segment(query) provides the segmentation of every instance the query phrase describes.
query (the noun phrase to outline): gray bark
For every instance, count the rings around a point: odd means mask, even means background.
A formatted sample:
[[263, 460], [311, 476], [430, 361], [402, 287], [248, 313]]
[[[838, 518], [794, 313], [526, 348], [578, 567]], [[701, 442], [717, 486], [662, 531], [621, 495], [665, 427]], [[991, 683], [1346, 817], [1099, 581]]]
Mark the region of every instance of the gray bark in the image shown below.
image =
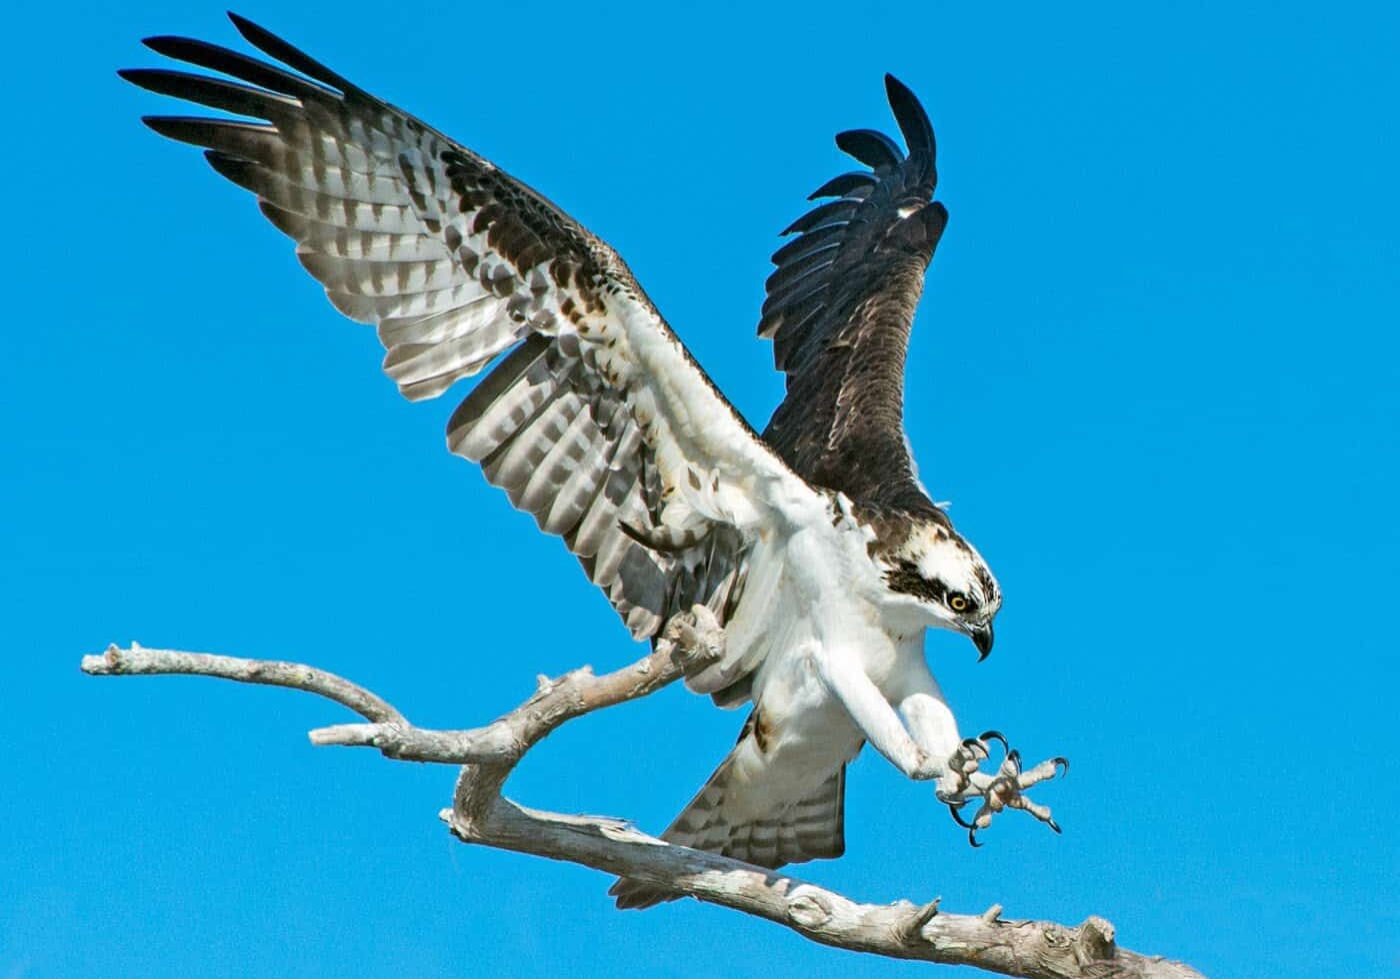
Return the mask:
[[185, 674], [288, 687], [324, 696], [360, 714], [368, 722], [319, 728], [309, 733], [313, 744], [374, 747], [388, 758], [462, 765], [451, 806], [439, 814], [452, 833], [464, 842], [568, 861], [619, 876], [648, 881], [694, 898], [772, 921], [822, 944], [889, 957], [973, 966], [990, 972], [1043, 979], [1202, 979], [1201, 973], [1183, 964], [1118, 947], [1112, 924], [1094, 915], [1077, 926], [1002, 918], [1000, 905], [978, 915], [945, 913], [936, 900], [920, 905], [901, 900], [889, 905], [863, 904], [778, 871], [769, 871], [711, 853], [671, 845], [640, 832], [625, 821], [536, 811], [517, 805], [500, 794], [506, 778], [532, 746], [571, 718], [652, 693], [702, 664], [714, 649], [676, 641], [686, 634], [672, 630], [658, 642], [653, 653], [622, 669], [597, 677], [586, 667], [552, 681], [540, 676], [537, 692], [519, 707], [484, 727], [451, 731], [417, 728], [384, 699], [336, 675], [301, 664], [165, 650], [111, 647], [102, 655], [84, 657], [81, 669], [92, 675]]

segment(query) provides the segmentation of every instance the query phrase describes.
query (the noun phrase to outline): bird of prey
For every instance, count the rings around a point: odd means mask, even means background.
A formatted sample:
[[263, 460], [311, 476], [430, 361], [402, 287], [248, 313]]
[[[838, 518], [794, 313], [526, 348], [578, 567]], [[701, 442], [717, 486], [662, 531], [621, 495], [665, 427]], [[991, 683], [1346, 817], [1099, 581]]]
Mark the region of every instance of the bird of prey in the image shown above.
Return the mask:
[[[135, 85], [240, 117], [153, 116], [144, 121], [159, 134], [201, 147], [214, 170], [255, 195], [265, 217], [297, 242], [297, 257], [346, 317], [374, 325], [387, 352], [382, 367], [411, 401], [436, 397], [461, 379], [487, 371], [450, 417], [449, 451], [481, 464], [487, 479], [570, 549], [637, 639], [652, 638], [682, 620], [723, 640], [723, 654], [687, 676], [688, 686], [726, 707], [753, 704], [738, 743], [663, 838], [768, 867], [842, 854], [844, 767], [868, 742], [909, 778], [935, 780], [937, 798], [954, 809], [980, 802], [969, 835], [1008, 806], [1054, 822], [1021, 791], [1055, 773], [1059, 758], [1023, 771], [1015, 751], [987, 772], [989, 734], [964, 740], [923, 655], [923, 632], [932, 627], [963, 633], [986, 656], [1003, 596], [987, 564], [920, 484], [903, 429], [903, 375], [913, 313], [948, 212], [936, 201], [935, 134], [910, 89], [887, 75], [888, 100], [908, 150], [876, 130], [843, 131], [836, 144], [865, 167], [834, 177], [810, 196], [822, 202], [785, 229], [758, 326], [786, 377], [787, 395], [760, 436], [698, 366], [616, 253], [539, 193], [418, 119], [371, 94], [261, 27], [230, 14], [239, 33], [273, 62], [196, 40], [162, 35], [144, 42], [158, 53], [228, 77], [147, 68], [120, 72]], [[622, 880], [614, 889], [620, 907], [645, 906], [675, 896], [652, 885]]]

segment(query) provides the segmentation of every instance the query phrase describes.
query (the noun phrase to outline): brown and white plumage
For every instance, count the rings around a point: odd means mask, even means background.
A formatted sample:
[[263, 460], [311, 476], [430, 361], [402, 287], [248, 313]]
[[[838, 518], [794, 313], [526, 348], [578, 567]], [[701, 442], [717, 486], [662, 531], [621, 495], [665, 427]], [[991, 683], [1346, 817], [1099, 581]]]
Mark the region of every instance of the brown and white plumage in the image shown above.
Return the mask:
[[[306, 77], [205, 42], [164, 36], [146, 41], [156, 52], [230, 75], [239, 82], [173, 71], [129, 70], [122, 75], [142, 87], [265, 122], [162, 116], [145, 120], [157, 133], [201, 146], [214, 170], [257, 195], [264, 215], [297, 242], [297, 256], [342, 314], [375, 325], [386, 350], [384, 369], [411, 401], [438, 396], [460, 378], [476, 375], [506, 350], [516, 347], [467, 398], [448, 423], [448, 448], [473, 461], [547, 532], [562, 537], [638, 638], [654, 635], [671, 613], [701, 601], [723, 612], [742, 560], [743, 542], [720, 528], [692, 546], [664, 552], [644, 546], [626, 531], [655, 529], [668, 502], [701, 494], [689, 483], [703, 471], [708, 491], [739, 458], [761, 459], [776, 473], [783, 471], [681, 347], [617, 255], [537, 193], [403, 111], [384, 103], [257, 26], [233, 15], [234, 23], [250, 42]], [[653, 404], [665, 395], [643, 367], [622, 320], [630, 316], [652, 333], [662, 355], [692, 375], [701, 413], [688, 432], [673, 432]], [[672, 507], [671, 522], [692, 531], [724, 520], [680, 503]], [[729, 439], [739, 448], [720, 460], [706, 454]]]
[[[748, 716], [735, 748], [661, 836], [669, 842], [713, 852], [769, 869], [812, 860], [839, 857], [845, 852], [844, 801], [846, 763], [860, 748], [859, 736], [848, 737], [847, 751], [822, 752], [814, 764], [780, 754], [771, 742], [775, 735], [762, 729], [769, 723], [759, 708]], [[639, 881], [623, 879], [610, 888], [619, 908], [645, 908], [677, 897], [671, 890]]]
[[[1000, 597], [989, 571], [918, 485], [901, 426], [904, 359], [914, 309], [947, 213], [931, 200], [936, 179], [932, 128], [913, 94], [889, 77], [886, 86], [909, 153], [878, 132], [841, 133], [837, 143], [872, 169], [836, 177], [812, 196], [831, 198], [787, 229], [798, 236], [778, 251], [760, 326], [787, 377], [788, 395], [760, 439], [689, 356], [618, 256], [541, 195], [422, 122], [375, 97], [260, 27], [230, 15], [242, 36], [281, 66], [203, 42], [163, 36], [145, 42], [159, 53], [230, 77], [146, 69], [121, 73], [138, 86], [249, 119], [171, 116], [146, 118], [157, 133], [202, 147], [215, 171], [256, 195], [267, 219], [296, 241], [298, 258], [344, 315], [374, 325], [386, 350], [383, 367], [409, 400], [437, 397], [461, 379], [487, 372], [452, 415], [446, 436], [451, 452], [480, 463], [487, 478], [573, 552], [637, 638], [654, 637], [675, 614], [705, 604], [726, 631], [726, 655], [686, 682], [723, 705], [755, 704], [735, 749], [664, 836], [769, 867], [842, 853], [844, 768], [868, 740], [913, 778], [936, 776], [957, 731], [922, 658], [921, 631], [931, 625], [966, 632], [985, 650]], [[625, 880], [614, 889], [622, 906], [645, 906], [669, 895]]]

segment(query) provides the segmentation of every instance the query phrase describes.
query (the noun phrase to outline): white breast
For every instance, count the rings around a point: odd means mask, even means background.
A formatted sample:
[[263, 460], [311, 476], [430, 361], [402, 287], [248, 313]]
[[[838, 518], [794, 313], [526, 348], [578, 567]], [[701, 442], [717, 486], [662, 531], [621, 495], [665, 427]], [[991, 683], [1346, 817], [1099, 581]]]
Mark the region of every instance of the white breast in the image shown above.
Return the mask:
[[881, 688], [902, 672], [905, 653], [900, 637], [911, 630], [891, 626], [888, 593], [866, 553], [868, 535], [851, 521], [840, 521], [835, 527], [828, 512], [818, 518], [759, 539], [752, 550], [742, 598], [726, 625], [726, 654], [721, 662], [686, 681], [697, 692], [715, 692], [749, 672], [754, 672], [753, 699], [798, 713], [817, 707], [825, 691], [808, 689], [807, 670], [802, 661], [812, 643], [841, 655], [857, 657], [862, 670]]

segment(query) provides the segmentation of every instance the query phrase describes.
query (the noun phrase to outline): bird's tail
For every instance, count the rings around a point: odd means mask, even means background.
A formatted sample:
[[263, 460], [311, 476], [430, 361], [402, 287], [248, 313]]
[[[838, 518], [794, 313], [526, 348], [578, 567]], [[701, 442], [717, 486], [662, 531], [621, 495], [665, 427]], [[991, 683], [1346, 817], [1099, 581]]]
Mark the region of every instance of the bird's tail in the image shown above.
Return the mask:
[[[763, 777], [773, 769], [765, 765], [753, 765], [753, 752], [761, 752], [754, 731], [755, 711], [737, 745], [704, 786], [661, 837], [668, 842], [723, 855], [769, 869], [813, 859], [839, 857], [844, 851], [844, 763], [814, 789], [809, 784], [796, 790], [777, 779]], [[620, 909], [644, 908], [683, 896], [651, 883], [625, 878], [618, 880], [609, 891]]]

